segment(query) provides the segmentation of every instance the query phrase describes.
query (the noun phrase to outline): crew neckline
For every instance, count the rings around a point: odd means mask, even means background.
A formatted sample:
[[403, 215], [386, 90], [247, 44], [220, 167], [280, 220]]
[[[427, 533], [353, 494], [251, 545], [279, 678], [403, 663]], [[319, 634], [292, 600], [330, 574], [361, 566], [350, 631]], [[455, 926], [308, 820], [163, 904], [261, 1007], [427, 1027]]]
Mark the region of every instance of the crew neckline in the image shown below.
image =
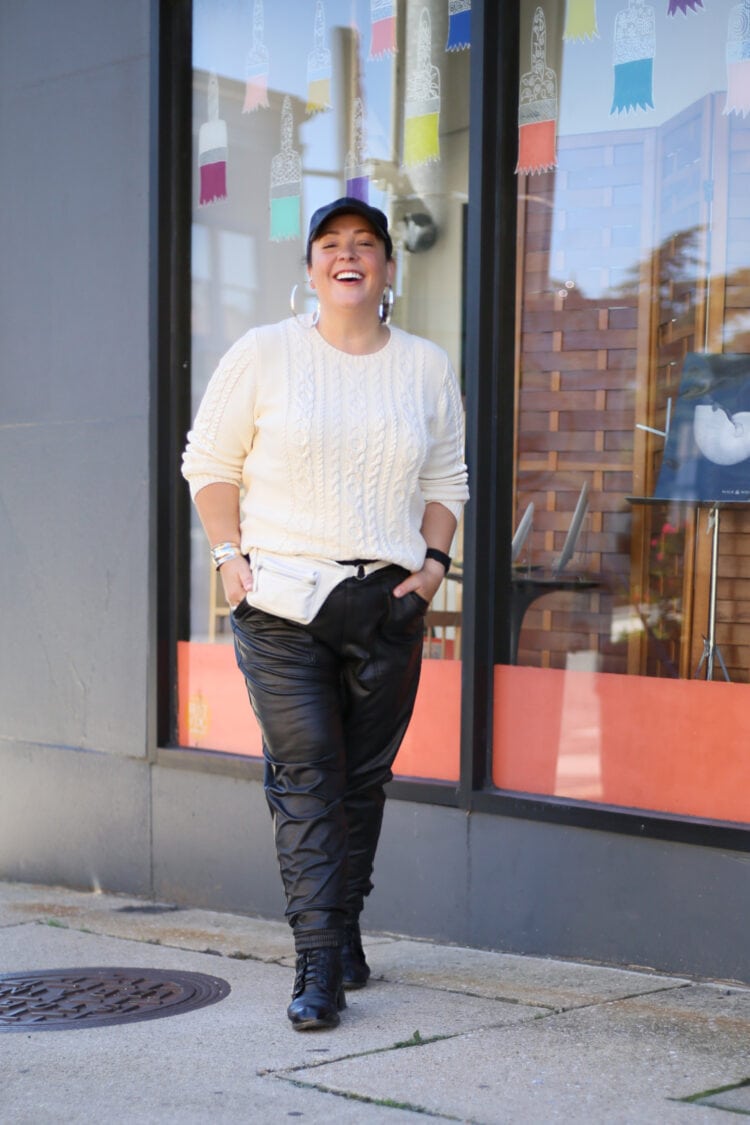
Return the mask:
[[318, 346], [333, 353], [338, 356], [345, 357], [350, 360], [364, 362], [369, 361], [376, 357], [384, 355], [391, 347], [394, 335], [394, 329], [392, 325], [387, 325], [388, 337], [384, 345], [376, 351], [365, 353], [352, 353], [339, 348], [329, 342], [312, 324], [312, 314], [305, 314], [296, 318], [300, 332], [311, 333]]

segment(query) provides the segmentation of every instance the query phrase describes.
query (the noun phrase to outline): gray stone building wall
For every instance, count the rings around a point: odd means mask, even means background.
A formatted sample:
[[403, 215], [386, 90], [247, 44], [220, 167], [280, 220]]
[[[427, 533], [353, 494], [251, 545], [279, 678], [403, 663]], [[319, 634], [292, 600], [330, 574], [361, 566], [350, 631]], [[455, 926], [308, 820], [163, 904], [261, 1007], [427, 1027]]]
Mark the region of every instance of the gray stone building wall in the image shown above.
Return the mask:
[[146, 762], [151, 740], [153, 546], [149, 433], [151, 382], [150, 273], [152, 6], [148, 0], [0, 0], [0, 194], [0, 398], [0, 555], [2, 559], [0, 681], [0, 875], [84, 884], [88, 879], [136, 891], [149, 889], [149, 792]]

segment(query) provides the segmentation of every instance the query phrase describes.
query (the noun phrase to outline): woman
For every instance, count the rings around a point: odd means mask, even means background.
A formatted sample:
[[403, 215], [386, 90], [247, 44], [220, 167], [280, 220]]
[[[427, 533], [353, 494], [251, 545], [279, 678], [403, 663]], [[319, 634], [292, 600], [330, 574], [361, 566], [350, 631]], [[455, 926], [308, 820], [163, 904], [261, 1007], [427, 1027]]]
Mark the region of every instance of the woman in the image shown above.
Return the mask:
[[213, 375], [189, 436], [183, 467], [231, 608], [237, 658], [263, 735], [266, 792], [298, 961], [289, 1017], [296, 1030], [337, 1026], [345, 989], [365, 986], [370, 973], [361, 944], [359, 917], [368, 894], [391, 767], [412, 713], [420, 671], [424, 615], [450, 564], [448, 553], [467, 491], [459, 388], [446, 354], [433, 344], [387, 325], [394, 265], [386, 215], [354, 198], [342, 198], [317, 210], [311, 219], [307, 248], [308, 277], [320, 303], [317, 314], [251, 330], [229, 350]]

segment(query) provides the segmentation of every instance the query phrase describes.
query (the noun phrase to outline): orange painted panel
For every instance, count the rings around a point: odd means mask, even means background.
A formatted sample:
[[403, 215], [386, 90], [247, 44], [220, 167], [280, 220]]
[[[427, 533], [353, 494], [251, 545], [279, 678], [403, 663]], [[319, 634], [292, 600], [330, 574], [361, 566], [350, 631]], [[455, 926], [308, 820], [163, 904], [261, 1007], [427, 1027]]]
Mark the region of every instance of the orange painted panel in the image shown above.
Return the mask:
[[[500, 666], [495, 669], [495, 713], [493, 737], [493, 783], [500, 789], [750, 824], [750, 755], [744, 723], [748, 710], [747, 685], [520, 667]], [[178, 647], [179, 733], [181, 745], [260, 757], [261, 738], [231, 646], [182, 642]], [[398, 776], [459, 781], [461, 662], [429, 660], [424, 663], [414, 716], [393, 769]]]
[[214, 750], [249, 756], [262, 756], [260, 731], [249, 703], [244, 679], [236, 664], [233, 645], [186, 642], [178, 642], [178, 738], [181, 746]]
[[394, 764], [394, 771], [397, 775], [458, 782], [460, 765], [461, 661], [447, 660], [424, 660], [413, 717]]
[[[250, 756], [262, 756], [261, 734], [248, 700], [244, 680], [236, 666], [233, 645], [180, 642], [178, 646], [178, 692], [179, 706], [178, 733], [180, 745]], [[413, 718], [395, 763], [394, 772], [402, 776], [458, 782], [460, 751], [460, 663], [452, 660], [426, 660], [424, 664]]]
[[493, 782], [502, 789], [577, 799], [618, 806], [750, 824], [750, 755], [745, 724], [750, 700], [747, 685], [693, 680], [669, 680], [604, 673], [502, 666], [495, 668], [495, 708], [493, 740]]

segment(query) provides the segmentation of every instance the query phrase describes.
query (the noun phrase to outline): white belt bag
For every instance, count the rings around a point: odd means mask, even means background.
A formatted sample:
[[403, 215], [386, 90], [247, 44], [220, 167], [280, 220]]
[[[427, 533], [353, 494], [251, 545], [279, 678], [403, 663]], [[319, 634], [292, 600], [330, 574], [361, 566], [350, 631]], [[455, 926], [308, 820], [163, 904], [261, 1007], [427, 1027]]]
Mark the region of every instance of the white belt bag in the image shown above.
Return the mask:
[[313, 620], [334, 588], [347, 578], [354, 577], [362, 578], [390, 564], [382, 561], [358, 564], [350, 564], [301, 556], [277, 555], [258, 548], [252, 548], [249, 555], [254, 588], [246, 595], [247, 603], [256, 608], [301, 624], [308, 624]]

